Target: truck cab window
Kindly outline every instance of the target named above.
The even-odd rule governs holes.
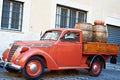
[[[57,40],[59,38],[61,31],[55,30],[51,31],[48,31],[45,33],[44,34],[41,38],[41,40]]]
[[[75,41],[79,42],[80,40],[80,33],[78,32],[67,32],[66,34],[65,32],[64,39],[66,41]]]

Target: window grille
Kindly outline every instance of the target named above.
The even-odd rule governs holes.
[[[82,22],[86,22],[87,16],[87,12],[85,11],[80,10],[66,7],[61,6],[57,5],[56,16],[56,22],[55,26],[58,28],[74,28],[75,23]]]
[[[21,31],[22,29],[22,23],[23,9],[23,3],[22,2],[14,1],[7,0],[3,0],[3,5],[2,14],[1,29],[4,30],[8,30]]]

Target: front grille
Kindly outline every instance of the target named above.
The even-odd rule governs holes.
[[[19,46],[20,45],[13,45],[10,50],[8,57],[8,62],[10,62],[13,55],[16,50]]]

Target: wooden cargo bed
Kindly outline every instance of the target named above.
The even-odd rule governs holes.
[[[83,54],[92,54],[90,55],[95,54],[111,55],[117,55],[118,53],[119,48],[118,44],[105,43],[95,42],[88,42],[84,44],[83,47]]]

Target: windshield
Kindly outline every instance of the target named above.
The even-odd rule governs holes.
[[[58,40],[58,39],[60,35],[61,31],[55,30],[51,30],[53,31],[48,31],[44,33],[44,34],[41,38],[41,40]]]

